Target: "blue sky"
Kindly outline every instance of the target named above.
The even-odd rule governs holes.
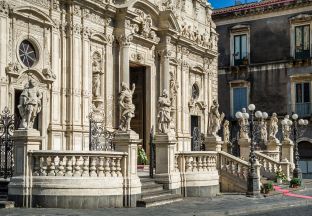
[[[215,9],[224,7],[233,6],[235,1],[236,0],[208,0],[208,2],[210,2]],[[247,2],[253,2],[258,0],[247,0]],[[245,3],[245,0],[239,0],[244,3]]]

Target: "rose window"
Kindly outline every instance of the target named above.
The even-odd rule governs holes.
[[[29,41],[25,40],[20,44],[19,49],[19,56],[23,64],[27,67],[31,67],[36,63],[37,59],[37,54],[35,48]]]

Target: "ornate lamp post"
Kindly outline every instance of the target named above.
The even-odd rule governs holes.
[[[292,116],[293,122],[290,120],[285,119],[281,122],[284,128],[285,127],[288,125],[290,128],[292,125],[292,132],[295,146],[294,151],[294,158],[295,168],[293,171],[293,177],[296,178],[302,179],[302,172],[299,165],[299,161],[300,157],[299,156],[298,145],[297,141],[299,137],[299,130],[298,125],[301,127],[306,126],[309,124],[308,120],[300,119],[298,121],[298,116],[297,114],[293,114]]]
[[[250,143],[250,153],[249,157],[250,167],[248,174],[247,183],[247,196],[254,197],[259,195],[260,194],[259,187],[259,177],[256,172],[256,168],[255,166],[256,162],[255,147],[254,126],[255,108],[256,108],[254,104],[249,104],[248,109],[250,112],[250,120],[249,118],[249,114],[246,112],[237,112],[235,116],[239,119],[248,122],[249,119],[249,129],[251,142]],[[262,117],[262,113],[259,111],[256,112],[256,117],[258,118]],[[246,127],[246,131],[248,130]],[[243,130],[245,130],[244,127]]]

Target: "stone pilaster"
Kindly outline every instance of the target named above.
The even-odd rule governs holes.
[[[15,142],[14,156],[15,160],[15,165],[14,174],[9,185],[9,189],[8,193],[9,195],[9,199],[15,201],[16,205],[20,207],[31,207],[31,186],[30,177],[31,171],[29,166],[32,161],[28,154],[28,151],[39,150],[41,146],[42,139],[39,131],[33,129],[31,130],[16,130],[14,133],[13,138]]]
[[[170,190],[174,193],[180,193],[179,188],[181,187],[180,176],[178,172],[176,172],[175,167],[176,162],[175,159],[175,151],[177,143],[177,141],[174,134],[157,134],[154,139],[156,139],[154,141],[156,149],[156,172],[155,177],[156,181],[157,181],[165,185],[166,188]]]
[[[249,159],[250,151],[250,142],[251,142],[250,138],[240,138],[238,142],[238,143],[240,147],[240,158],[241,158],[246,161],[250,160]]]
[[[283,140],[282,143],[282,153],[281,160],[283,160],[287,159],[287,160],[291,165],[292,168],[294,168],[294,144],[291,140],[287,139],[288,140]]]
[[[122,35],[117,38],[119,42],[120,48],[120,75],[121,79],[120,82],[124,82],[130,85],[130,78],[129,63],[130,57],[129,59],[130,51],[130,46],[132,39],[133,41],[133,36],[131,35]]]
[[[121,132],[120,130],[115,136],[113,142],[115,146],[115,151],[120,152],[128,152],[127,165],[127,173],[124,179],[124,183],[125,187],[124,196],[126,202],[125,206],[132,207],[136,207],[136,199],[140,198],[141,192],[141,183],[137,173],[137,159],[138,145],[143,141],[139,139],[138,134],[131,130],[132,131]]]

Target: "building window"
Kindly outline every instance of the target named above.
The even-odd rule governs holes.
[[[234,57],[234,65],[237,66],[241,65],[248,64],[248,60],[247,43],[247,34],[243,34],[241,35],[235,35],[234,38],[234,51],[233,55]]]
[[[295,86],[295,92],[296,90],[295,99],[295,103],[296,101],[295,107],[295,111],[298,115],[302,117],[311,115],[310,114],[310,107],[311,103],[310,102],[310,92],[311,86],[310,88],[310,83],[306,82],[301,82],[303,83],[296,83]]]
[[[238,88],[233,88],[233,108],[232,113],[234,116],[236,112],[242,110],[242,108],[246,108],[247,106],[248,101],[247,100],[247,87],[236,87]]]
[[[23,64],[27,67],[32,67],[37,61],[37,53],[33,44],[28,41],[29,40],[26,40],[22,41],[19,47],[19,56]]]
[[[198,88],[197,84],[193,84],[192,89],[192,99],[195,100],[199,98],[199,86]]]
[[[295,29],[295,58],[298,59],[305,59],[310,58],[310,26],[308,25],[303,25],[301,26],[296,26]]]

